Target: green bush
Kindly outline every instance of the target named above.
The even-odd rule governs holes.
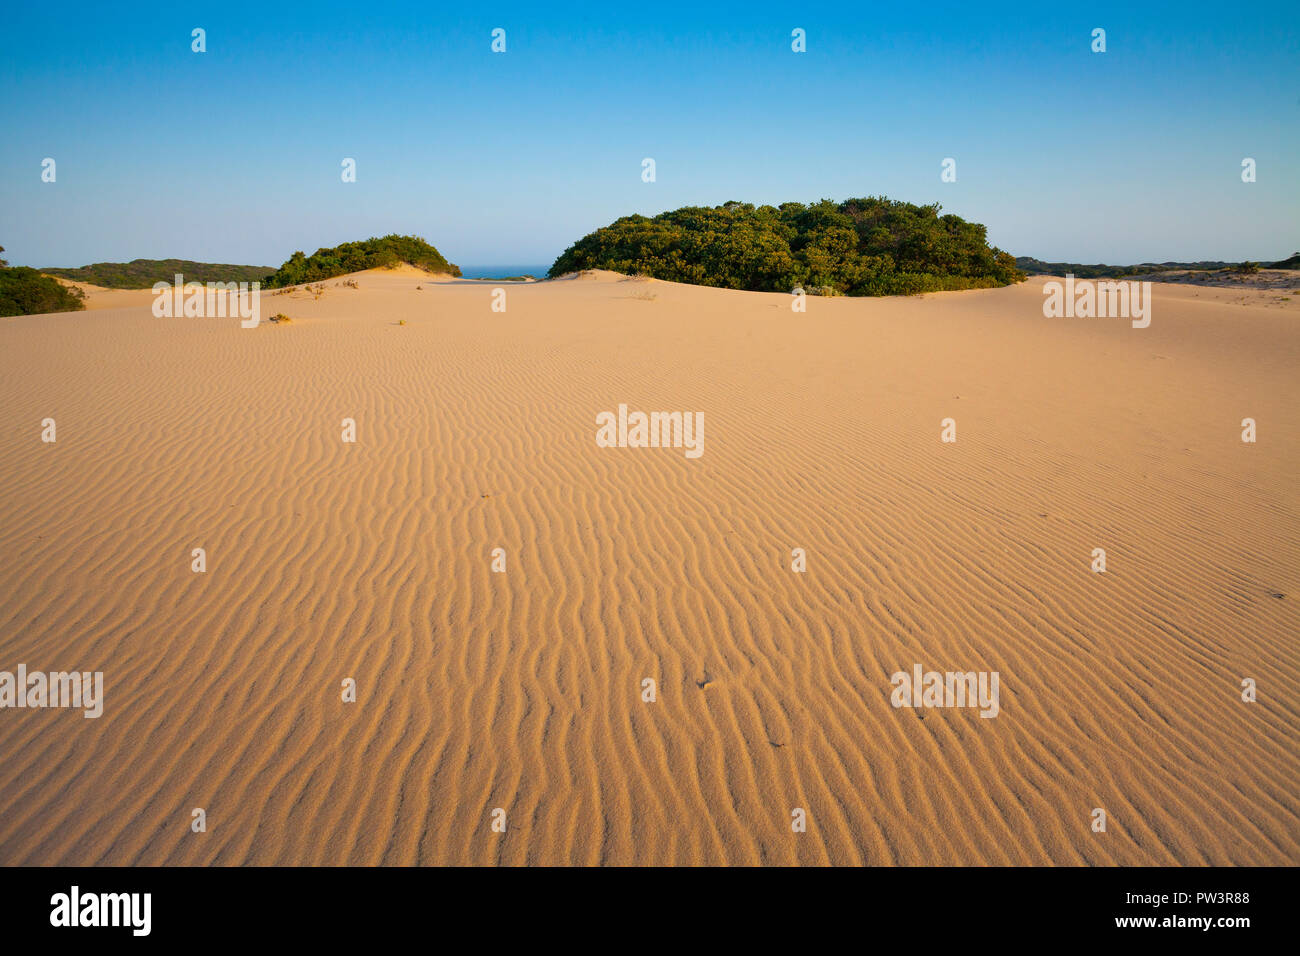
[[[391,235],[358,242],[346,243],[336,247],[319,249],[309,258],[299,250],[275,272],[262,281],[263,288],[273,288],[313,282],[374,268],[389,267],[404,263],[435,273],[449,273],[459,278],[461,270],[449,262],[431,245],[420,237]]]
[[[54,278],[30,267],[8,267],[6,260],[0,258],[0,316],[27,315],[80,310],[84,308],[84,296],[79,289],[66,287]],[[0,254],[5,250],[0,246]]]
[[[824,200],[814,204],[785,203],[778,207],[729,202],[719,207],[687,207],[649,218],[639,215],[627,216],[582,238],[563,253],[548,272],[553,277],[586,269],[603,269],[685,283],[755,291],[790,291],[796,287],[815,288],[823,294],[888,295],[1002,286],[1025,280],[1011,255],[987,245],[985,227],[951,215],[939,216],[940,205],[919,206],[878,197],[840,202]]]

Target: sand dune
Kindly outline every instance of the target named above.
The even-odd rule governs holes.
[[[407,271],[359,273],[356,288],[262,297],[262,310],[294,321],[247,330],[231,319],[154,318],[148,293],[117,293],[90,312],[0,319],[0,669],[103,670],[104,716],[61,710],[0,709],[0,864],[1300,864],[1300,509],[1299,296],[1156,284],[1152,326],[1137,331],[1122,319],[1044,319],[1042,277],[1013,288],[898,299],[810,299],[807,314],[791,314],[788,296],[691,287],[606,274],[529,285],[436,280]],[[923,668],[1000,673],[1001,713],[891,707],[891,673]],[[595,415],[618,407],[703,412],[706,450],[597,447]],[[1258,421],[1258,443],[1240,441],[1244,417]],[[191,572],[191,548],[206,548],[207,572]],[[340,441],[341,419],[356,419],[357,443]],[[1244,677],[1258,681],[1258,703],[1241,702]],[[791,549],[806,549],[807,573],[791,572]],[[44,418],[57,419],[57,443],[40,442]],[[194,807],[206,809],[207,833],[190,832]],[[490,311],[495,287],[507,289],[507,312]],[[957,443],[939,441],[946,417],[956,419]],[[807,832],[791,832],[792,809],[806,810]],[[1107,573],[1089,569],[1096,547],[1106,549]],[[1089,828],[1096,807],[1109,815],[1105,834]],[[641,701],[645,677],[658,682],[657,702]],[[357,680],[357,703],[340,700],[347,677]],[[491,831],[493,808],[505,810],[506,832]],[[496,547],[506,551],[506,573],[490,570]]]

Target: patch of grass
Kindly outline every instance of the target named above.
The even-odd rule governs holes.
[[[292,322],[291,318],[281,313],[276,313],[270,317],[268,321],[274,324],[291,324]]]

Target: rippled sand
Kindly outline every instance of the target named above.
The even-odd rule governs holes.
[[[606,274],[507,287],[508,311],[491,312],[493,283],[441,281],[406,270],[356,275],[359,288],[263,297],[263,316],[284,311],[294,322],[246,330],[230,319],[154,318],[148,293],[92,293],[91,312],[0,319],[0,669],[103,670],[104,716],[65,710],[0,709],[0,864],[1300,864],[1300,495],[1300,307],[1263,292],[1156,285],[1152,327],[1136,331],[1123,319],[1044,319],[1041,277],[1014,288],[892,299],[810,299],[807,314],[792,314],[788,296],[691,287]],[[618,407],[703,412],[705,453],[694,461],[675,448],[598,448],[595,415]],[[999,672],[1001,713],[891,707],[891,673],[925,669]],[[1257,420],[1258,443],[1239,440],[1244,417]],[[1258,681],[1258,702],[1241,702],[1243,677]],[[341,419],[356,419],[357,443],[341,442]],[[40,442],[44,418],[57,419],[57,443]],[[191,832],[193,808],[206,809],[207,833]],[[940,420],[951,417],[959,440],[941,443]],[[1107,573],[1092,573],[1093,548],[1106,549]],[[1107,832],[1091,832],[1093,808],[1107,811]],[[792,549],[806,550],[807,572],[791,571]],[[202,547],[208,570],[191,572],[191,549]],[[806,811],[807,832],[791,832],[793,809]],[[506,573],[492,572],[493,548],[505,549]],[[341,700],[344,679],[357,680],[356,703]],[[656,681],[657,701],[643,702],[642,679]]]

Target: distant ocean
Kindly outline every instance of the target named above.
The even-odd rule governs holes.
[[[539,279],[544,278],[549,270],[550,264],[532,264],[524,265],[461,266],[463,277],[476,279],[483,278],[504,278],[527,275],[531,275]]]

